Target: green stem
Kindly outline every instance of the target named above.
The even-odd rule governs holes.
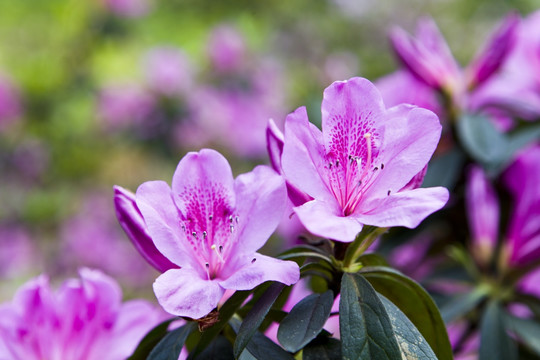
[[[354,241],[347,249],[343,263],[342,267],[345,272],[352,267],[350,266],[355,263],[359,256],[363,254],[373,243],[378,237],[387,231],[387,228],[379,228],[372,226],[365,226],[362,230],[357,236]]]

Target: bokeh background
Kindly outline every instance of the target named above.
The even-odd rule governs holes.
[[[112,200],[114,183],[134,191],[143,181],[161,179],[169,182],[179,159],[188,151],[212,146],[227,155],[235,174],[250,170],[255,164],[268,163],[264,132],[269,117],[281,125],[287,113],[305,104],[313,122],[318,123],[323,89],[333,81],[361,75],[373,81],[397,68],[386,34],[394,24],[410,30],[421,15],[433,16],[458,60],[467,63],[492,28],[508,11],[515,10],[525,15],[540,7],[540,2],[532,0],[435,1],[363,0],[231,1],[187,0],[40,0],[30,1],[0,0],[0,301],[9,300],[19,284],[44,271],[56,282],[76,274],[78,266],[100,268],[120,281],[127,297],[153,297],[150,284],[158,274],[142,260],[116,222]]]

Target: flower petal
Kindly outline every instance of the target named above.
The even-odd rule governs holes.
[[[317,200],[313,200],[293,209],[299,218],[308,231],[316,235],[343,242],[352,242],[356,236],[362,229],[363,225],[355,217],[349,216],[346,217],[342,215],[342,209],[335,203],[329,203]]]
[[[237,243],[242,252],[248,253],[257,251],[265,243],[275,230],[283,216],[287,202],[287,190],[285,184],[284,179],[267,166],[258,166],[251,172],[240,175],[236,178],[234,186],[236,195],[236,207],[239,217],[240,227],[238,228],[240,241]]]
[[[386,118],[379,128],[382,140],[379,153],[373,164],[379,169],[373,182],[364,195],[364,199],[386,198],[389,191],[395,193],[408,184],[411,179],[423,170],[436,148],[439,140],[442,128],[436,115],[428,110],[407,105],[400,105],[387,110]]]
[[[232,194],[233,184],[233,178],[232,171],[228,162],[219,152],[211,149],[203,149],[198,152],[191,152],[185,155],[179,163],[173,176],[172,185],[173,194],[181,194],[185,191],[198,191],[197,189],[203,189],[213,185],[220,184],[226,193]],[[180,210],[184,211],[182,202],[178,202],[175,196],[175,201]]]
[[[313,197],[329,199],[332,197],[319,171],[324,168],[324,159],[325,153],[321,131],[309,122],[305,107],[301,107],[294,112],[288,115],[285,122],[285,141],[282,158],[282,163],[283,173],[287,181],[310,196]]]
[[[384,227],[402,226],[410,228],[414,228],[430,214],[442,208],[448,200],[449,194],[447,188],[437,187],[423,188],[400,192],[391,195],[384,199],[378,199],[370,203],[364,204],[360,213],[353,215],[362,224]]]
[[[281,174],[281,156],[283,152],[284,142],[284,136],[280,129],[278,128],[273,119],[269,119],[266,131],[267,149],[270,160],[271,165],[273,169],[277,172]]]
[[[171,268],[177,267],[158,251],[152,240],[148,231],[142,215],[136,204],[135,194],[119,186],[113,186],[115,194],[114,197],[114,203],[117,217],[121,226],[135,247],[147,262],[159,271],[163,272]]]
[[[180,227],[179,211],[173,202],[171,189],[164,181],[149,181],[140,185],[136,193],[136,203],[144,218],[149,233],[157,249],[168,259],[175,264],[183,267],[187,266],[194,267],[195,261],[191,254],[191,250],[186,247],[187,242],[184,231]]]
[[[220,282],[221,286],[226,289],[245,290],[250,290],[262,283],[268,281],[277,281],[287,285],[295,284],[299,279],[300,274],[298,265],[294,262],[281,260],[255,253],[251,261],[237,270],[227,279]]]
[[[153,285],[154,292],[160,304],[164,310],[171,314],[178,316],[184,316],[196,319],[200,318],[206,315],[215,308],[225,291],[216,281],[206,280],[202,279],[196,271],[191,269],[181,268],[183,269],[170,269],[158,277]]]

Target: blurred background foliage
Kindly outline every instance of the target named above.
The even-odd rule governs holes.
[[[38,273],[47,272],[57,279],[74,275],[77,266],[101,267],[120,280],[130,296],[153,296],[149,293],[155,274],[139,257],[116,223],[112,202],[112,185],[119,184],[134,191],[143,181],[160,179],[170,182],[175,166],[186,151],[197,150],[202,146],[214,146],[227,155],[236,174],[250,169],[253,165],[268,162],[265,152],[237,153],[216,137],[206,141],[181,141],[185,133],[171,138],[171,124],[152,137],[142,136],[140,131],[110,129],[101,115],[100,102],[104,89],[119,83],[138,88],[146,86],[144,60],[150,50],[159,47],[179,49],[193,66],[194,86],[186,90],[182,98],[199,97],[195,89],[200,83],[215,85],[216,72],[209,57],[209,38],[216,27],[225,25],[234,28],[244,39],[253,73],[269,58],[279,71],[282,82],[268,94],[270,98],[283,97],[278,113],[283,115],[306,104],[312,121],[320,120],[320,104],[323,89],[333,81],[358,75],[374,80],[397,68],[387,40],[387,30],[396,24],[410,30],[420,16],[430,15],[435,18],[458,60],[465,62],[472,57],[496,22],[512,9],[526,15],[540,6],[536,0],[466,0],[410,1],[384,0],[212,1],[204,0],[120,1],[120,10],[112,5],[116,1],[44,0],[22,1],[0,0],[0,75],[9,83],[19,102],[19,110],[1,120],[5,123],[0,129],[0,300],[10,299],[15,287]],[[171,107],[178,112],[176,97],[158,100],[160,109]],[[158,121],[177,121],[176,117],[152,112],[146,117],[159,116]],[[263,83],[276,80],[271,72],[258,79]],[[262,130],[272,114],[262,112]]]

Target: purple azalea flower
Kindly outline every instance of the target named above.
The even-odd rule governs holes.
[[[96,270],[80,269],[80,279],[70,279],[64,282],[56,292],[50,288],[48,277],[42,275],[28,282],[19,289],[11,302],[0,305],[0,358],[34,360],[49,359],[92,360],[120,360],[129,357],[143,336],[163,318],[163,314],[151,304],[142,300],[133,300],[123,303],[121,289],[113,279]]]
[[[499,230],[499,205],[495,191],[487,179],[483,171],[480,167],[471,167],[468,174],[466,193],[466,200],[468,219],[472,237],[473,253],[481,263],[487,264],[491,257],[497,245]]]
[[[256,167],[252,172],[241,175],[234,179],[229,164],[223,156],[214,150],[204,149],[197,153],[188,153],[180,162],[173,177],[172,190],[164,181],[153,181],[142,184],[136,192],[136,203],[143,217],[150,235],[156,247],[163,255],[180,268],[167,270],[154,282],[154,291],[162,307],[171,314],[199,319],[214,309],[226,290],[248,290],[268,280],[283,282],[288,285],[295,283],[299,277],[299,269],[296,263],[276,259],[256,253],[276,228],[282,216],[286,202],[286,190],[283,179],[267,166]]]
[[[169,97],[185,94],[193,87],[193,71],[185,54],[179,49],[164,47],[156,48],[148,52],[143,63],[147,86],[154,92]]]
[[[509,189],[513,196],[515,205],[511,216],[506,238],[506,251],[510,265],[517,266],[524,265],[538,259],[540,255],[540,222],[536,219],[540,219],[540,188],[538,185],[540,182],[540,164],[538,160],[540,157],[540,146],[534,146],[534,147],[524,150],[510,166],[504,174],[505,183]]]
[[[41,261],[40,257],[38,256],[39,252],[32,240],[27,230],[23,226],[12,224],[0,224],[0,254],[0,279],[10,279],[15,278],[23,274],[27,274],[38,268]]]
[[[526,120],[537,120],[540,116],[540,11],[536,11],[522,21],[518,30],[515,46],[500,70],[500,74],[479,89],[479,93],[475,98],[476,106],[492,107],[496,104],[502,104],[504,109],[509,113]]]
[[[462,71],[452,54],[444,38],[432,19],[426,18],[419,21],[417,26],[416,37],[412,37],[400,28],[395,28],[391,31],[390,38],[394,49],[400,62],[420,81],[437,90],[441,90],[458,97],[465,91],[486,81],[497,71],[506,58],[514,43],[515,35],[519,21],[519,16],[510,13],[493,34],[482,51],[477,55],[468,68]]]
[[[172,263],[163,255],[158,251],[153,242],[148,231],[142,215],[136,204],[135,194],[119,186],[114,186],[114,202],[117,218],[121,226],[135,247],[147,262],[162,273],[170,269],[179,267]]]
[[[384,227],[397,226],[416,227],[425,217],[444,206],[448,199],[448,191],[442,187],[402,190],[418,173],[422,172],[433,153],[440,138],[441,126],[436,115],[427,110],[408,105],[401,105],[386,110],[380,94],[373,84],[363,78],[353,78],[348,81],[336,82],[325,90],[322,105],[322,132],[308,121],[307,112],[303,106],[286,117],[283,154],[280,160],[286,180],[314,199],[294,209],[300,220],[309,231],[316,235],[350,243],[365,225]]]

